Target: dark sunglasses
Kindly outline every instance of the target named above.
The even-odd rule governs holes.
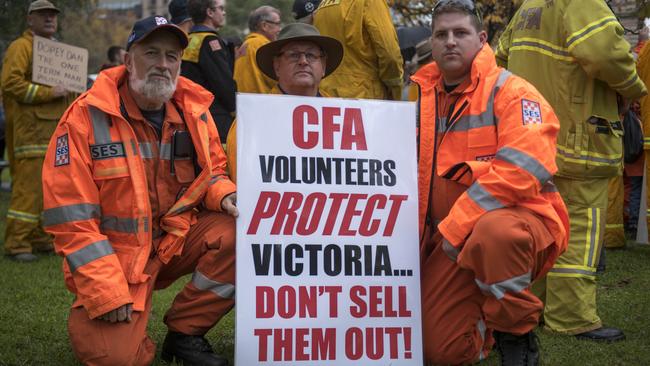
[[[479,9],[475,4],[473,0],[439,0],[435,5],[432,11],[432,16],[436,16],[436,12],[442,7],[450,6],[453,8],[461,9],[467,12],[476,16],[482,25],[482,16]]]

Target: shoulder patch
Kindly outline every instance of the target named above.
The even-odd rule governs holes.
[[[521,99],[522,107],[522,121],[523,125],[540,124],[542,123],[542,117],[540,104],[537,102],[525,99]]]
[[[64,135],[57,137],[56,144],[55,162],[54,165],[56,167],[66,165],[68,165],[70,161],[69,156],[69,151],[68,134],[64,134]]]
[[[212,51],[217,51],[222,49],[221,45],[218,39],[214,39],[214,40],[209,41],[209,45]]]

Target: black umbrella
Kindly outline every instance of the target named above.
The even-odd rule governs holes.
[[[431,29],[429,27],[419,26],[414,26],[410,27],[398,27],[397,32],[398,41],[402,55],[405,60],[410,60],[414,56],[416,51],[415,46],[420,42],[430,37],[432,33]]]

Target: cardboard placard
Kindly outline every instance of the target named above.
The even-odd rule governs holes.
[[[88,52],[86,49],[69,45],[34,35],[33,50],[32,82],[52,86],[61,85],[66,89],[74,92],[81,93],[86,90],[87,80]]]
[[[236,365],[422,365],[422,333],[421,329],[417,173],[414,103],[254,94],[238,94],[238,112],[237,138],[238,206],[241,215],[237,218]]]

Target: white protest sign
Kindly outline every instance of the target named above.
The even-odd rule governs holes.
[[[70,91],[81,93],[86,90],[88,57],[88,50],[58,42],[34,35],[33,50],[32,82],[52,86],[61,85]]]
[[[417,211],[418,206],[415,131],[415,107],[413,103],[251,94],[238,94],[238,115],[237,138],[238,206],[240,215],[237,221],[236,365],[422,365],[422,352],[418,226]]]

